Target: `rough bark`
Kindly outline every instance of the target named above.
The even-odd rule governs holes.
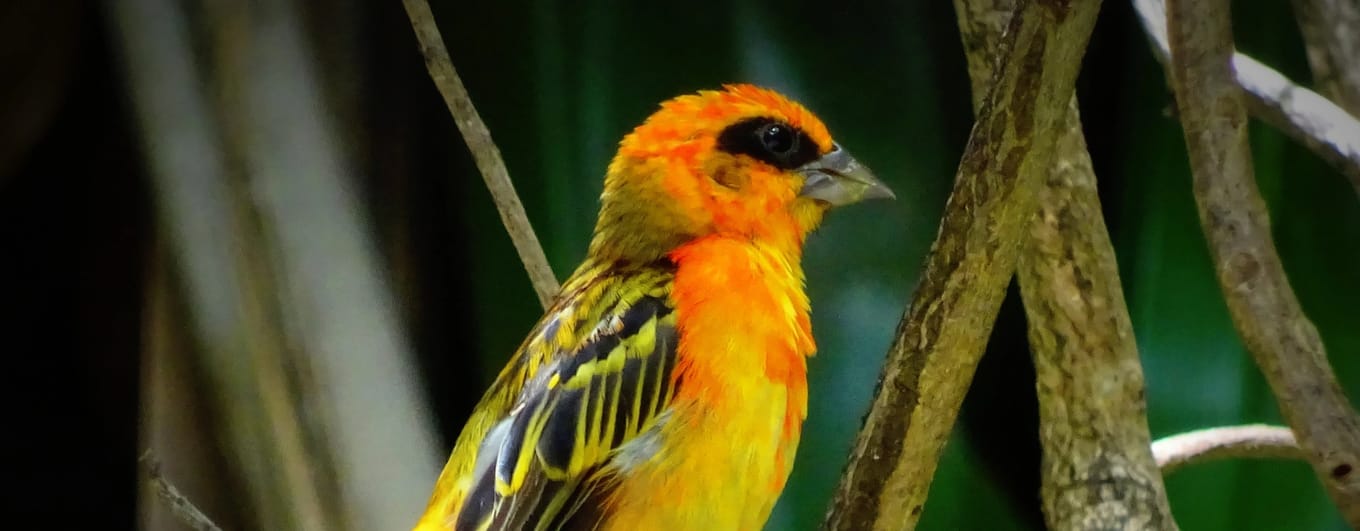
[[[1053,168],[1040,195],[1040,209],[1024,245],[1017,272],[1028,319],[1040,408],[1040,438],[1044,451],[1041,494],[1049,529],[1176,529],[1162,481],[1151,452],[1142,369],[1120,282],[1113,248],[1102,218],[1095,181],[1074,100],[1059,140]]]
[[[1175,93],[1194,176],[1194,191],[1202,225],[1215,263],[1217,275],[1236,328],[1269,382],[1285,421],[1290,425],[1324,486],[1351,527],[1360,527],[1360,458],[1360,421],[1335,380],[1317,330],[1303,313],[1287,279],[1272,239],[1266,207],[1256,187],[1247,133],[1247,118],[1240,91],[1236,89],[1232,64],[1233,46],[1228,0],[1174,0],[1168,3],[1168,22]]]
[[[1094,174],[1074,96],[1061,126],[1051,167],[1039,192],[1038,210],[1023,241],[1017,272],[1028,319],[1040,407],[1040,439],[1044,450],[1041,495],[1049,529],[1175,529],[1158,468],[1150,452],[1142,371],[1111,242],[1103,220]],[[1015,4],[1014,0],[955,0],[955,7],[966,50],[976,112],[992,78],[996,46]]]
[[[911,530],[918,521],[942,448],[950,433],[1016,263],[1021,237],[1034,211],[1036,192],[1049,168],[1056,137],[1054,132],[1062,123],[1099,4],[1098,0],[1022,1],[1000,46],[1000,69],[978,115],[917,291],[899,326],[872,403],[823,528],[846,530]]]

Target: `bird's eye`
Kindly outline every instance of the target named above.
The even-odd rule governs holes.
[[[787,155],[796,149],[798,141],[797,136],[787,127],[776,123],[767,125],[759,131],[760,139],[764,148],[774,155],[782,157]]]
[[[722,130],[717,139],[717,148],[723,152],[740,155],[745,155],[784,170],[794,169],[819,157],[823,151],[807,133],[787,122],[767,117],[753,117],[733,124]]]

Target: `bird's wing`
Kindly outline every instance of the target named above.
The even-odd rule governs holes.
[[[539,332],[547,351],[535,355],[530,344],[506,372],[519,372],[522,384],[509,411],[486,430],[477,447],[467,492],[457,510],[456,530],[576,529],[593,527],[600,517],[598,501],[612,486],[612,479],[601,469],[618,448],[653,426],[674,395],[677,334],[667,275],[625,275],[599,285],[583,287],[575,296],[577,300],[557,305],[557,323],[545,318],[546,328]],[[580,339],[554,340],[555,334],[571,334]],[[534,370],[517,371],[513,364],[536,366]],[[569,328],[561,319],[575,321]]]

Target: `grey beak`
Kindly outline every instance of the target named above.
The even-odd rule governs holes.
[[[831,152],[799,168],[798,171],[804,174],[806,180],[799,194],[800,196],[822,201],[834,206],[844,206],[868,199],[895,198],[895,194],[885,185],[866,167],[853,158],[847,151],[836,145]]]

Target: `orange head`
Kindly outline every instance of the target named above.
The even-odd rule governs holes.
[[[743,84],[725,86],[723,91],[704,91],[663,102],[660,109],[623,139],[607,173],[600,214],[590,252],[597,257],[650,261],[698,238],[718,236],[763,243],[796,252],[807,234],[817,227],[828,208],[877,197],[892,197],[892,192],[834,141],[823,123],[803,106],[771,90]]]

